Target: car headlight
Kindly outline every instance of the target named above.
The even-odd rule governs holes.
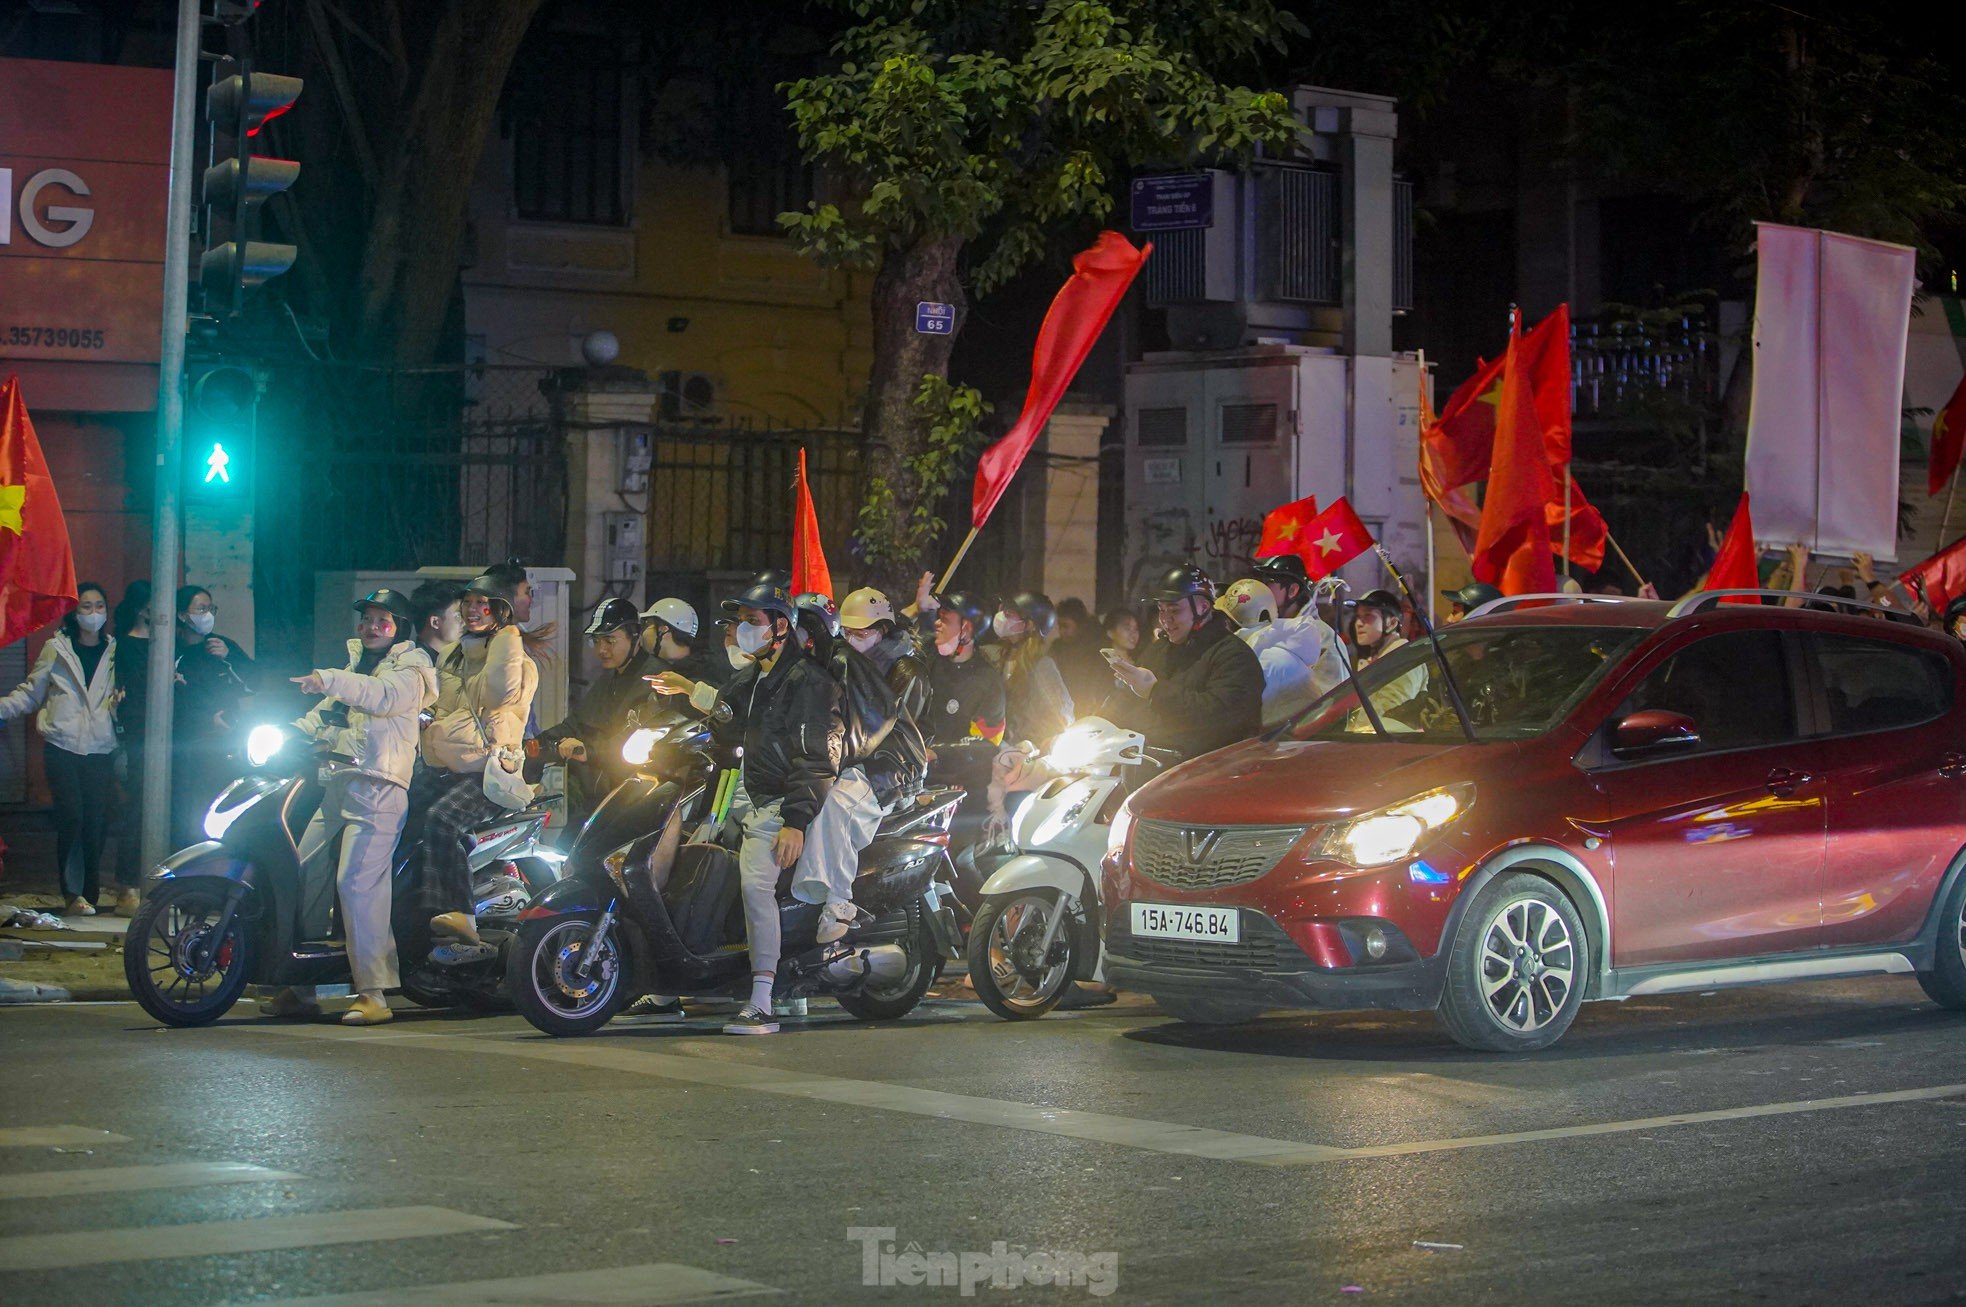
[[[1107,848],[1108,855],[1126,846],[1134,819],[1131,809],[1131,801],[1129,797],[1120,807],[1110,826]]]
[[[645,728],[632,732],[622,746],[622,757],[624,762],[637,767],[645,765],[650,759],[654,746],[666,732],[666,728]]]
[[[249,764],[255,768],[265,766],[286,744],[288,736],[284,729],[275,725],[263,724],[253,728],[249,733],[246,745],[246,753]]]
[[[1360,868],[1381,866],[1408,858],[1427,838],[1467,812],[1474,802],[1474,786],[1463,784],[1429,791],[1400,803],[1325,827],[1310,846],[1309,857],[1337,859]]]

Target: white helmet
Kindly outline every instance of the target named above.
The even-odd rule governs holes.
[[[693,637],[698,633],[699,625],[697,613],[691,605],[677,598],[668,597],[656,601],[640,615],[645,620],[659,620],[676,630]]]
[[[1224,593],[1222,607],[1239,626],[1247,627],[1274,620],[1276,615],[1274,596],[1267,583],[1252,579],[1244,579],[1233,583]]]
[[[893,623],[894,616],[891,602],[883,592],[869,586],[851,592],[842,602],[839,611],[839,625],[846,630],[864,630],[883,620]]]

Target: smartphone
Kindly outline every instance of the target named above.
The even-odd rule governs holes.
[[[1100,652],[1103,658],[1111,665],[1127,660],[1125,655],[1115,648],[1102,648]]]

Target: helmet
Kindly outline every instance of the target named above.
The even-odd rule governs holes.
[[[388,588],[379,588],[352,606],[358,614],[371,607],[381,607],[390,612],[394,618],[399,634],[407,632],[417,622],[416,613],[409,599],[399,591]]]
[[[605,600],[596,607],[585,629],[585,636],[592,638],[622,630],[633,631],[638,623],[639,615],[631,602],[620,597],[613,597]]]
[[[1389,590],[1382,588],[1376,588],[1359,597],[1355,606],[1361,609],[1369,607],[1379,609],[1394,621],[1403,617],[1404,606],[1401,600]]]
[[[961,620],[969,622],[979,635],[988,627],[988,613],[983,603],[970,592],[956,591],[938,596],[941,610],[955,613]]]
[[[1472,581],[1457,590],[1442,592],[1450,601],[1459,605],[1471,612],[1485,604],[1503,598],[1502,592],[1494,586],[1477,581]]]
[[[1254,559],[1252,570],[1258,578],[1282,584],[1294,583],[1308,588],[1310,580],[1303,558],[1295,553],[1282,553]]]
[[[479,595],[491,601],[495,615],[502,605],[503,613],[498,619],[502,625],[513,619],[516,584],[507,577],[489,571],[475,578],[466,585],[463,592],[464,596]]]
[[[841,627],[851,630],[864,630],[883,620],[893,624],[894,616],[891,602],[885,594],[871,587],[864,587],[850,593],[840,605],[838,622]]]
[[[1250,626],[1274,620],[1276,615],[1274,598],[1266,582],[1245,578],[1234,583],[1227,589],[1218,605],[1240,626]]]
[[[786,589],[788,595],[792,590],[792,577],[789,572],[777,569],[767,569],[757,574],[753,579],[752,584]]]
[[[1033,592],[1020,592],[999,601],[1003,610],[1015,613],[1023,617],[1040,637],[1048,639],[1054,634],[1057,624],[1055,608],[1047,597]]]
[[[816,592],[804,592],[794,598],[794,606],[802,613],[812,615],[824,629],[827,635],[837,638],[841,624],[840,610],[829,596]]]
[[[1966,615],[1966,594],[1951,600],[1947,605],[1944,611],[1943,622],[1944,629],[1949,633],[1954,622],[1961,617]]]
[[[699,620],[695,609],[689,604],[677,598],[669,597],[658,600],[639,615],[645,620],[659,621],[673,629],[694,637],[699,631]]]
[[[1212,605],[1216,594],[1214,583],[1200,568],[1190,565],[1179,565],[1167,570],[1149,596],[1157,602],[1171,602],[1190,597],[1199,598]]]
[[[727,613],[735,615],[740,608],[749,607],[785,618],[788,622],[796,620],[796,610],[791,597],[785,586],[760,582],[752,585],[736,596],[723,601],[722,608]]]

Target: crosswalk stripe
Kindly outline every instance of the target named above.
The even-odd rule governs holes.
[[[130,1137],[98,1129],[72,1125],[0,1128],[0,1147],[55,1147],[116,1144],[130,1142]]]
[[[0,1200],[133,1192],[195,1186],[266,1182],[300,1178],[297,1174],[241,1163],[219,1162],[186,1162],[143,1166],[114,1167],[0,1175]]]
[[[783,1292],[769,1286],[679,1264],[650,1264],[627,1267],[469,1282],[395,1287],[382,1290],[255,1302],[252,1307],[394,1307],[411,1304],[421,1307],[546,1307],[550,1304],[632,1304],[636,1307],[661,1307]]]
[[[118,1262],[268,1251],[339,1244],[515,1229],[511,1223],[436,1207],[404,1207],[323,1212],[244,1220],[0,1237],[0,1272],[42,1271]]]

